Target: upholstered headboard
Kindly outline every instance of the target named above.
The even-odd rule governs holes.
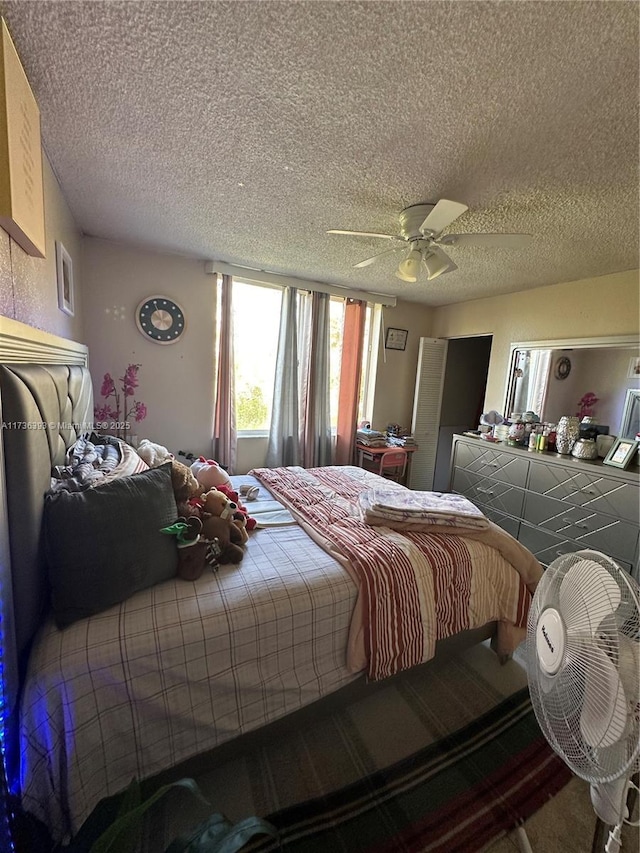
[[[40,332],[0,317],[0,413],[2,417],[2,440],[0,444],[0,622],[2,630],[2,709],[7,739],[11,740],[11,729],[17,719],[17,702],[29,647],[42,618],[48,593],[41,541],[41,526],[45,491],[50,487],[51,466],[63,463],[66,449],[81,433],[91,429],[93,408],[91,379],[87,367],[87,350],[84,346]]]
[[[44,493],[50,486],[52,467],[64,463],[66,449],[81,433],[91,429],[92,389],[88,369],[80,366],[0,364],[0,396],[2,408],[5,472],[17,653],[22,656],[41,620],[46,598],[45,576],[40,537]]]

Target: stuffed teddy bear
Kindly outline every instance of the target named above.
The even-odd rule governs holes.
[[[200,456],[191,466],[191,471],[204,489],[216,488],[220,485],[231,485],[230,477],[224,469],[220,467],[218,463],[211,459],[207,460],[204,456]]]
[[[227,522],[229,529],[229,538],[232,545],[243,545],[248,541],[249,537],[244,524],[241,520],[234,519],[234,515],[237,510],[237,505],[217,489],[210,489],[200,497],[200,516],[203,521],[203,532],[207,539],[214,538],[208,534],[215,527],[219,529],[219,525],[210,524],[212,518],[220,518]]]
[[[193,581],[198,580],[207,564],[215,572],[222,563],[240,563],[244,552],[228,540],[230,524],[226,520],[212,516],[209,519],[209,532],[213,538],[206,538],[202,532],[203,524],[200,518],[192,516],[187,518],[181,516],[171,525],[161,529],[161,532],[176,536],[178,552],[178,574],[182,579]]]
[[[193,497],[200,495],[203,490],[188,466],[182,463],[177,460],[173,459],[171,463],[172,467],[171,475],[174,494],[180,515],[192,515],[196,514],[188,511],[186,503]]]
[[[178,575],[184,580],[195,581],[200,577],[206,565],[210,565],[213,569],[217,568],[217,559],[216,550],[211,548],[212,544],[201,536],[202,522],[198,517],[180,517],[171,525],[161,529],[161,532],[171,535],[175,535],[178,549]]]
[[[238,540],[234,541],[238,534],[235,524],[227,519],[211,515],[203,521],[203,535],[208,543],[216,564],[240,563],[244,555],[244,550]]]
[[[256,519],[250,517],[246,508],[240,501],[239,492],[230,485],[221,485],[216,487],[221,492],[229,498],[237,507],[234,513],[234,519],[243,523],[242,525],[249,532],[256,528],[257,523]]]
[[[167,448],[161,445],[154,443],[147,439],[142,439],[139,443],[137,450],[138,455],[143,459],[150,468],[158,467],[167,461],[173,460],[174,456]]]

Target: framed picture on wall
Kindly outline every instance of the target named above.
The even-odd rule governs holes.
[[[58,303],[59,309],[70,316],[74,316],[74,295],[73,266],[71,257],[63,245],[60,241],[56,241],[56,265],[57,275]]]
[[[408,334],[408,330],[392,328],[388,328],[386,332],[385,345],[385,349],[405,350]]]
[[[640,357],[635,357],[630,360],[628,367],[627,378],[640,378]]]

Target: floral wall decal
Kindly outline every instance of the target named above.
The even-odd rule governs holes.
[[[127,440],[131,427],[131,420],[139,422],[145,419],[147,414],[147,406],[142,402],[134,398],[138,384],[138,374],[141,364],[129,364],[123,376],[115,380],[109,372],[104,374],[100,393],[105,401],[100,405],[96,404],[94,408],[94,416],[96,420],[96,428],[113,431],[117,436]]]

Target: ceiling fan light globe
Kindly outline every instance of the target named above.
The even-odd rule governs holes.
[[[413,283],[417,282],[417,276],[411,276],[399,269],[398,269],[395,274],[397,278],[403,281]]]
[[[443,259],[434,254],[424,257],[424,264],[428,274],[426,279],[431,280],[445,272],[449,269],[449,263]]]
[[[406,281],[415,282],[420,268],[421,256],[420,250],[412,249],[409,254],[404,260],[400,262],[396,275],[401,279]]]

